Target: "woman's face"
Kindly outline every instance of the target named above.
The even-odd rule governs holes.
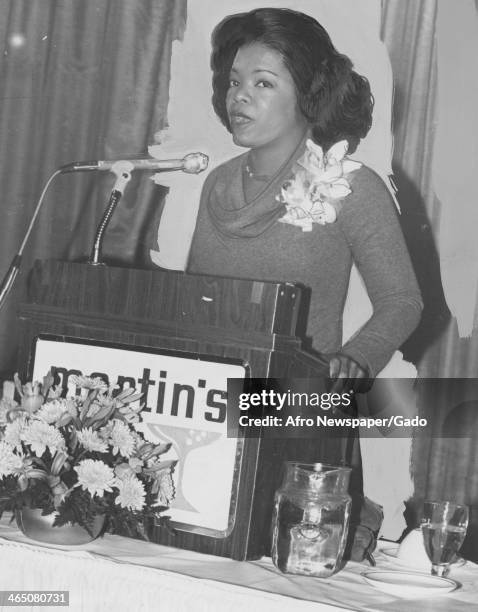
[[[230,83],[226,98],[226,106],[234,142],[238,145],[251,148],[290,146],[291,139],[296,140],[302,136],[307,122],[300,112],[297,103],[295,84],[279,53],[260,43],[253,43],[239,49],[236,54],[230,74]]]

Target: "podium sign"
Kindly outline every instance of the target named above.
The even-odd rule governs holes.
[[[226,437],[227,378],[245,378],[247,371],[244,365],[176,353],[110,345],[86,343],[78,339],[46,337],[38,337],[35,345],[33,379],[40,380],[51,369],[57,381],[70,396],[76,392],[70,381],[72,374],[99,377],[109,384],[120,388],[133,387],[144,393],[141,399],[143,423],[138,427],[149,441],[171,443],[172,447],[162,458],[178,460],[173,476],[175,488],[175,498],[168,512],[176,529],[195,530],[214,537],[226,537],[234,526],[240,458],[237,439]]]

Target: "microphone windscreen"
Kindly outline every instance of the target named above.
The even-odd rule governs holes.
[[[197,174],[203,171],[207,168],[209,160],[208,156],[202,153],[192,153],[185,156],[183,160],[183,168],[184,172]]]

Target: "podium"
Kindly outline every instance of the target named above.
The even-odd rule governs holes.
[[[303,350],[301,338],[296,335],[304,289],[296,284],[267,282],[207,276],[160,270],[142,270],[57,261],[40,261],[35,263],[30,275],[27,298],[20,308],[21,336],[19,354],[20,369],[26,380],[34,372],[35,348],[40,340],[56,342],[56,346],[97,347],[121,351],[141,350],[174,365],[173,360],[195,367],[199,365],[211,372],[217,367],[242,368],[245,378],[312,378],[327,375],[327,364],[321,357]],[[237,559],[256,559],[270,552],[270,529],[274,492],[280,484],[282,463],[286,460],[312,462],[345,463],[345,441],[321,436],[314,439],[276,439],[246,438],[236,444],[230,490],[230,510],[227,527],[218,529],[178,521],[175,535],[160,527],[152,527],[150,538],[159,543]],[[162,364],[157,371],[138,377],[144,389],[160,388],[160,380],[167,379]],[[180,385],[179,390],[193,386],[197,394],[206,386],[206,375],[194,375],[194,385]],[[199,457],[206,461],[208,448],[204,445],[194,462],[185,461],[196,470]],[[153,416],[159,419],[164,413],[162,405]],[[208,473],[201,472],[204,483],[208,485]],[[208,401],[208,405],[219,407],[220,402]],[[184,418],[192,415],[182,409]],[[98,371],[95,364],[91,364],[91,371]],[[185,430],[193,436],[195,430]]]

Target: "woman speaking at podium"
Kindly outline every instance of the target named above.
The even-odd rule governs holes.
[[[287,9],[266,8],[227,17],[216,28],[212,37],[213,107],[235,143],[249,150],[214,169],[205,181],[187,269],[192,272],[261,280],[299,282],[312,289],[307,331],[314,349],[328,357],[331,377],[337,379],[336,391],[346,379],[374,378],[419,322],[422,302],[391,196],[380,178],[370,169],[348,158],[371,127],[373,100],[367,80],[353,70],[351,60],[336,50],[324,28],[312,17]],[[346,344],[342,345],[342,315],[353,261],[358,267],[374,309],[371,318]]]

